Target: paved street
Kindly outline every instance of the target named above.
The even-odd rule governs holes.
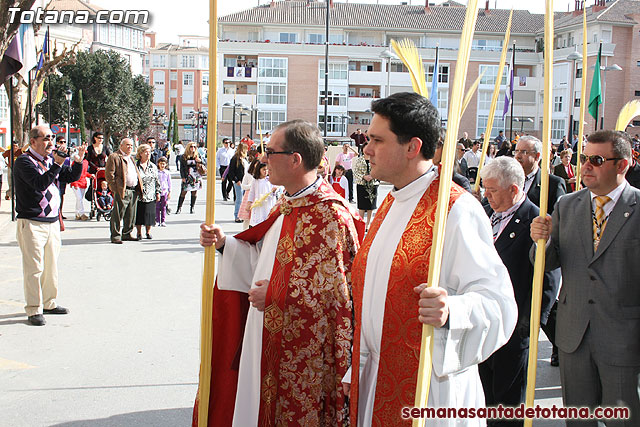
[[[66,230],[62,233],[63,245],[59,260],[60,278],[58,303],[72,310],[67,316],[46,316],[47,326],[39,327],[28,326],[25,314],[20,253],[15,240],[15,225],[7,221],[9,203],[3,200],[0,213],[0,351],[0,426],[17,427],[62,426],[190,426],[191,410],[196,391],[199,360],[200,295],[203,252],[198,244],[198,227],[205,215],[205,193],[201,190],[194,214],[169,215],[166,228],[152,228],[153,239],[114,245],[109,243],[108,221],[72,221],[75,196],[68,190],[65,202]],[[550,345],[542,335],[538,368],[537,403],[546,406],[561,404],[558,370],[549,366]],[[218,185],[217,219],[229,234],[241,231],[241,224],[233,223],[233,203],[222,202]],[[174,178],[171,206],[174,212],[180,183]],[[560,426],[558,421],[534,422],[538,426]],[[391,189],[382,187],[381,197]],[[188,212],[188,198],[182,212]]]

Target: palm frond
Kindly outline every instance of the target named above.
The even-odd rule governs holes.
[[[626,128],[635,116],[640,116],[640,101],[634,100],[627,103],[621,110],[618,117],[616,124],[615,129],[619,131],[625,131]]]
[[[428,91],[425,76],[424,66],[420,55],[415,45],[411,40],[404,39],[400,41],[392,40],[391,41],[392,46],[398,56],[409,70],[413,88],[415,92],[425,97],[428,97]]]
[[[471,86],[468,90],[463,101],[461,113],[461,117],[463,115],[474,94],[478,87],[480,82],[486,71],[486,68],[478,77]]]

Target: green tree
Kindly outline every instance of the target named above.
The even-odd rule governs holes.
[[[171,133],[173,122],[173,109],[170,113],[167,130],[167,141],[171,141]]]
[[[179,130],[178,121],[175,104],[174,103],[173,110],[173,116],[174,120],[173,127],[173,137],[172,141],[174,148],[179,142]]]
[[[82,89],[79,89],[77,98],[79,114],[78,117],[78,122],[81,138],[80,145],[87,142],[85,126],[85,120],[83,102],[83,96]]]
[[[92,53],[84,52],[78,53],[75,64],[61,67],[61,76],[51,77],[52,94],[51,99],[52,123],[61,122],[66,118],[66,101],[63,93],[68,87],[75,95],[81,88],[86,98],[83,103],[86,116],[86,123],[91,130],[104,132],[107,142],[112,137],[119,138],[141,133],[149,127],[152,96],[152,87],[145,82],[142,76],[133,76],[126,60],[117,52],[100,50]],[[70,122],[77,124],[75,118],[78,117],[77,104],[73,103]]]

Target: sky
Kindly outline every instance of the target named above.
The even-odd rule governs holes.
[[[90,0],[90,3],[95,4],[105,9],[116,10],[149,10],[151,18],[151,29],[157,33],[156,43],[169,42],[178,43],[178,35],[208,35],[209,0],[183,0],[179,2],[174,2],[151,0]],[[266,4],[271,0],[218,0],[218,15],[222,16],[254,7],[259,4]],[[512,7],[523,9],[523,0],[490,0],[490,8],[508,9]],[[545,5],[545,0],[531,0],[526,8],[533,13],[544,13]],[[567,11],[568,5],[573,9],[574,0],[554,0],[554,11]],[[396,4],[406,1],[414,5],[424,4],[424,0],[378,0],[379,3]],[[351,2],[368,3],[374,3],[376,0],[350,0]],[[479,7],[485,7],[485,0],[478,0]],[[441,3],[443,0],[428,0],[432,2]],[[468,0],[457,0],[458,2],[466,4]],[[346,0],[334,0],[339,3]]]

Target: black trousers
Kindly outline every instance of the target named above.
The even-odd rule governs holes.
[[[225,177],[222,181],[222,191],[223,199],[228,199],[230,190],[234,191],[234,195],[235,194],[235,190],[233,188],[233,183],[230,181]],[[220,176],[222,177],[228,166],[220,166],[219,168]]]
[[[504,406],[514,407],[525,401],[527,368],[528,362],[528,347],[521,348],[528,344],[528,340],[512,336],[512,338],[485,361],[478,366],[479,373],[485,394],[486,406],[496,406],[500,404]],[[524,426],[523,420],[493,420],[487,420],[489,426],[493,427],[500,426]]]
[[[349,202],[353,202],[354,187],[353,184],[353,173],[352,169],[347,169],[344,174],[348,181],[349,189]]]

